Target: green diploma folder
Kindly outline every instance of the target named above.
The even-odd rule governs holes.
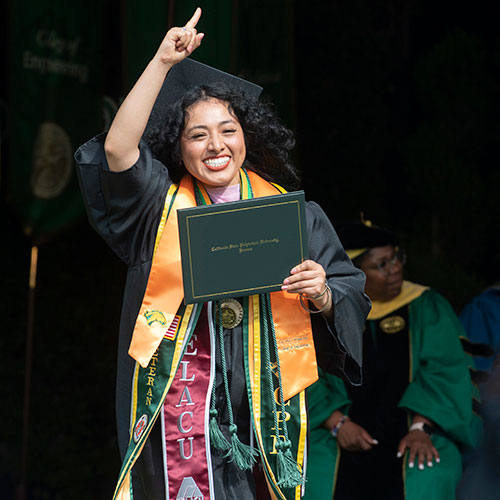
[[[178,210],[179,230],[185,300],[185,304],[263,293],[280,290],[282,283],[293,267],[308,258],[308,247],[303,190],[279,195]]]

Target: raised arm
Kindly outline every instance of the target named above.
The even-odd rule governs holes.
[[[130,168],[137,160],[139,156],[139,142],[143,134],[152,109],[167,74],[173,66],[187,57],[199,46],[204,35],[201,33],[197,33],[196,26],[201,15],[201,9],[197,8],[193,16],[184,27],[173,27],[167,33],[156,53],[120,107],[112,123],[105,142],[105,152],[110,170],[118,172]]]

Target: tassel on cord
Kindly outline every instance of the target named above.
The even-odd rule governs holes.
[[[277,464],[277,485],[284,488],[293,488],[299,486],[303,486],[305,481],[299,466],[293,456],[291,450],[291,443],[289,439],[286,418],[282,420],[283,430],[283,436],[279,436],[279,428],[277,414],[277,405],[274,397],[271,397],[274,408],[274,414],[276,434]],[[265,339],[264,348],[264,358],[267,365],[267,377],[270,393],[274,395],[274,386],[272,380],[271,369],[270,344],[268,322],[271,328],[271,335],[272,345],[276,361],[276,368],[278,380],[278,390],[280,407],[283,415],[286,414],[284,402],[279,356],[271,309],[269,294],[265,294],[262,299],[262,307],[265,319],[263,331]]]
[[[256,462],[256,459],[259,453],[254,448],[241,442],[238,437],[237,432],[237,427],[235,424],[231,424],[229,428],[231,435],[231,448],[227,455],[227,457],[231,456],[231,459],[240,470],[250,470]]]
[[[218,412],[215,405],[216,403],[216,380],[214,380],[212,385],[211,406],[209,412],[210,419],[209,420],[209,433],[210,443],[213,448],[218,451],[226,454],[231,452],[231,446],[229,442],[223,434],[220,428],[217,420]],[[216,306],[216,314],[218,315],[220,311],[219,310],[218,303]]]
[[[217,450],[223,452],[230,452],[231,446],[230,444],[223,434],[218,424],[217,419],[218,411],[214,408],[210,408],[209,432],[210,442],[212,447]]]
[[[290,448],[291,448],[291,444],[289,440],[281,440],[276,444],[277,454],[277,485],[284,488],[293,488],[300,485],[301,487],[304,483],[303,477],[297,466],[296,462],[293,458]]]
[[[217,449],[227,453],[223,456],[234,462],[237,467],[242,470],[249,470],[256,462],[258,451],[248,445],[241,442],[237,434],[237,426],[235,425],[229,391],[224,344],[222,323],[220,319],[220,306],[218,301],[216,304],[216,318],[218,326],[217,330],[218,334],[222,373],[225,396],[229,419],[229,431],[231,435],[230,441],[227,440],[220,429],[216,418],[218,413],[215,407],[215,402],[216,398],[215,391],[215,382],[213,386],[212,403],[210,413],[209,433],[212,445]]]

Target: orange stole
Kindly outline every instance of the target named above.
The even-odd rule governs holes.
[[[128,354],[142,366],[146,367],[163,338],[165,333],[175,317],[183,299],[183,285],[177,213],[178,209],[196,206],[192,175],[187,174],[182,179],[154,256],[146,290],[136,322]],[[309,314],[300,306],[297,294],[279,291],[270,293],[272,310],[278,346],[284,396],[286,400],[303,390],[318,379],[317,366]],[[248,171],[254,197],[277,195],[277,188],[253,172]],[[147,321],[154,312],[154,321]]]

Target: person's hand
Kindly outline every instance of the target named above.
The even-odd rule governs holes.
[[[367,451],[373,448],[373,446],[378,444],[378,441],[371,436],[363,427],[350,420],[346,420],[337,432],[337,441],[341,448],[350,451]]]
[[[171,65],[173,66],[189,56],[194,50],[200,46],[204,33],[197,33],[196,26],[201,16],[201,9],[198,7],[192,17],[184,27],[175,27],[170,29],[163,40],[157,52],[156,56],[162,63]]]
[[[326,273],[322,266],[314,261],[310,260],[306,260],[291,270],[291,275],[286,278],[283,282],[282,289],[290,293],[296,293],[303,294],[306,298],[312,302],[317,309],[321,309],[326,305],[328,300],[331,304],[332,299],[331,294],[325,289],[326,283]],[[317,299],[312,299],[317,296],[321,296]]]
[[[426,463],[428,467],[433,467],[433,460],[440,462],[439,453],[432,443],[431,437],[426,432],[419,430],[413,430],[404,436],[399,445],[397,456],[402,457],[407,448],[409,452],[408,461],[408,467],[413,468],[417,459],[418,469],[423,470]]]

